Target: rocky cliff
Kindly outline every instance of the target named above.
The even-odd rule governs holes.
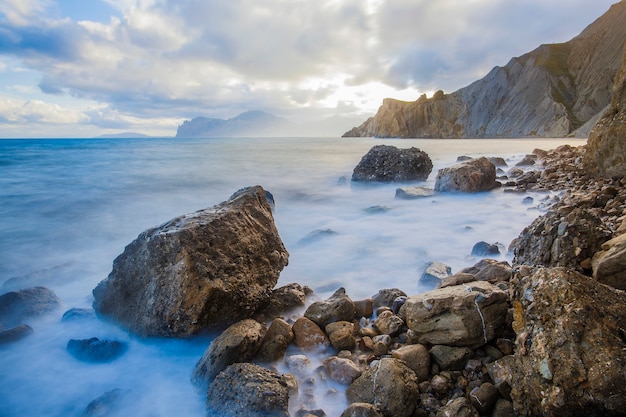
[[[595,122],[611,102],[613,81],[620,66],[623,48],[626,38],[626,0],[622,0],[584,30],[580,35],[565,43],[542,45],[533,51],[512,59],[505,67],[496,67],[483,78],[449,95],[438,90],[430,99],[423,95],[413,103],[386,98],[375,116],[344,134],[344,137],[407,137],[426,138],[557,137],[572,135],[585,137]]]

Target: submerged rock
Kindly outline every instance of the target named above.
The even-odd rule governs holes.
[[[434,190],[426,187],[415,186],[417,187],[405,187],[397,188],[395,194],[395,199],[408,199],[406,200],[424,198],[434,196]]]
[[[110,362],[118,358],[126,352],[127,348],[127,344],[117,341],[101,340],[95,337],[93,338],[80,340],[72,339],[68,341],[66,349],[72,356],[79,360],[87,362],[93,362],[97,363]]]
[[[44,315],[52,312],[60,308],[61,304],[60,300],[53,291],[44,287],[34,287],[17,291],[13,291],[0,295],[0,322],[6,327],[12,327],[22,324],[26,320]]]
[[[207,394],[207,406],[211,411],[213,415],[236,417],[240,416],[257,417],[289,417],[288,407],[289,399],[289,389],[286,379],[280,374],[250,363],[235,363],[220,372],[209,387]]]
[[[94,289],[94,307],[98,314],[112,319],[134,333],[143,336],[189,336],[207,328],[223,328],[229,324],[251,316],[259,306],[267,302],[283,267],[287,265],[288,255],[274,224],[271,207],[272,197],[259,186],[239,190],[227,201],[214,207],[179,217],[160,226],[142,233],[114,260],[112,273]]]
[[[132,400],[131,395],[131,391],[117,388],[107,392],[90,402],[81,415],[81,417],[109,417],[125,415],[124,408],[130,405]]]
[[[573,271],[563,268],[543,268],[535,270],[523,268],[512,281],[515,290],[513,327],[517,333],[517,350],[511,371],[512,389],[511,394],[516,412],[523,415],[563,416],[567,415],[606,416],[623,415],[626,405],[626,341],[623,327],[626,322],[626,313],[623,307],[626,303],[626,294]]]
[[[494,164],[484,157],[470,160],[445,168],[440,169],[436,177],[435,190],[441,192],[450,191],[473,192],[488,191],[494,189],[499,185],[496,181],[496,170]]]
[[[26,324],[22,324],[5,330],[0,330],[0,346],[16,342],[25,338],[33,333],[33,328]]]
[[[353,170],[352,181],[398,182],[411,181],[423,181],[427,179],[433,168],[432,162],[428,154],[417,148],[413,147],[406,149],[400,149],[393,146],[385,145],[377,145],[370,149]]]

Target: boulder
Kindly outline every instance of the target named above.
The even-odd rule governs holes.
[[[622,290],[626,290],[626,233],[604,243],[601,247],[602,250],[598,252],[593,256],[591,265],[592,267],[593,278],[600,282]]]
[[[5,330],[0,329],[0,346],[16,342],[30,335],[34,332],[32,328],[26,324],[22,324]]]
[[[208,388],[207,395],[207,407],[210,412],[208,415],[262,417],[270,416],[277,417],[288,417],[289,388],[286,379],[281,375],[254,364],[246,363],[235,363],[220,372]]]
[[[498,244],[491,244],[485,241],[481,241],[476,243],[472,248],[471,252],[471,256],[483,257],[487,256],[500,255],[500,249]]]
[[[349,350],[354,348],[356,344],[356,331],[353,323],[346,321],[340,321],[331,323],[326,326],[325,331],[334,349],[339,350]]]
[[[430,354],[434,361],[434,362],[438,364],[441,370],[446,371],[459,371],[464,369],[468,360],[472,357],[474,353],[472,349],[465,347],[457,347],[441,345],[435,345],[430,349]]]
[[[471,391],[469,395],[470,402],[479,413],[481,415],[490,415],[494,408],[499,397],[498,389],[490,382],[485,382]]]
[[[512,275],[512,268],[510,264],[506,261],[502,261],[487,265],[482,269],[475,275],[476,279],[482,281],[487,281],[491,283],[501,282],[510,280]]]
[[[555,267],[567,267],[586,273],[585,260],[589,261],[597,251],[601,250],[601,246],[610,236],[610,232],[599,217],[586,207],[565,206],[550,211],[534,220],[511,244],[510,250],[514,253],[513,265],[521,265]]]
[[[373,323],[372,326],[378,330],[381,334],[386,335],[397,335],[402,329],[404,325],[404,321],[400,317],[396,315],[390,310],[386,310],[381,312]]]
[[[333,356],[324,361],[325,370],[329,378],[334,381],[344,385],[349,385],[356,379],[361,376],[362,372],[360,368],[350,359]]]
[[[440,262],[428,262],[420,278],[420,283],[425,284],[432,285],[436,286],[440,284],[443,279],[452,275],[452,271],[451,267],[447,265]]]
[[[416,186],[414,187],[405,187],[397,188],[395,194],[395,199],[405,199],[407,200],[424,198],[434,196],[434,190],[426,187]]]
[[[368,403],[377,406],[384,416],[407,417],[412,415],[419,397],[416,374],[401,361],[393,358],[382,358],[375,363],[348,387],[346,394],[350,403]]]
[[[472,348],[477,348],[487,343],[495,337],[496,333],[505,323],[508,308],[507,301],[507,294],[494,285],[484,281],[477,281],[461,285],[437,289],[418,295],[409,297],[402,309],[401,315],[405,316],[407,325],[415,334],[420,344],[439,344],[453,346],[466,346]]]
[[[387,289],[381,289],[374,295],[372,297],[374,307],[380,307],[382,306],[391,308],[395,299],[402,296],[406,297],[407,295],[405,292],[397,288],[391,288]]]
[[[340,417],[384,417],[384,415],[379,411],[377,407],[372,404],[366,403],[352,403],[343,412]]]
[[[496,170],[494,164],[484,157],[481,157],[456,164],[446,168],[440,169],[437,175],[434,190],[440,192],[450,191],[473,192],[489,191],[497,187],[496,176]]]
[[[305,311],[304,316],[317,324],[320,328],[324,328],[330,323],[338,321],[353,321],[356,315],[356,308],[354,303],[346,293],[344,288],[339,288],[333,295],[326,300],[314,302]]]
[[[102,340],[95,337],[94,338],[78,340],[74,339],[69,340],[67,344],[66,349],[73,357],[79,360],[87,362],[101,363],[110,362],[118,358],[125,353],[128,348],[126,344],[118,341]]]
[[[257,314],[263,314],[266,320],[270,320],[281,316],[290,311],[299,307],[304,307],[307,295],[312,294],[313,290],[310,288],[296,283],[292,283],[272,290],[270,297],[266,304],[261,307]]]
[[[26,320],[42,316],[60,308],[61,302],[54,292],[47,288],[43,287],[34,287],[17,291],[13,291],[0,295],[0,322],[6,327],[12,327],[20,325]]]
[[[411,345],[406,345],[399,348],[392,352],[392,357],[401,360],[410,368],[415,372],[418,383],[427,380],[429,375],[431,362],[429,353],[425,346],[418,344],[413,344]]]
[[[583,165],[587,171],[597,174],[610,177],[626,175],[626,48],[624,50],[621,67],[615,78],[613,90],[613,97],[609,108],[598,121],[590,132],[583,161]]]
[[[107,392],[98,397],[89,403],[81,415],[81,417],[111,417],[124,415],[128,415],[126,408],[132,404],[132,392],[129,390],[125,390],[117,388]]]
[[[273,362],[283,358],[288,347],[293,340],[294,336],[291,325],[284,320],[276,317],[272,322],[263,339],[258,355],[258,359],[263,362]]]
[[[170,337],[189,336],[208,328],[222,328],[241,319],[248,318],[262,305],[267,302],[282,270],[288,261],[288,254],[275,227],[272,214],[273,199],[261,186],[255,186],[239,190],[225,202],[213,207],[176,218],[156,228],[143,232],[114,260],[112,273],[93,290],[95,311],[100,315],[114,320],[130,331],[141,336],[163,336]]]
[[[92,319],[96,318],[95,312],[93,309],[77,308],[71,308],[64,313],[61,320],[64,322],[87,319]]]
[[[191,378],[193,384],[198,387],[202,388],[212,381],[218,374],[228,366],[236,362],[243,362],[251,360],[255,357],[261,347],[266,330],[265,326],[252,319],[245,319],[234,324],[229,327],[216,338],[212,342],[196,365]]]
[[[417,148],[413,147],[406,149],[400,149],[393,146],[385,145],[377,145],[370,149],[354,169],[352,177],[352,181],[396,182],[415,181],[423,181],[427,179],[433,168],[432,162],[428,154]]]
[[[513,326],[517,334],[517,347],[511,371],[512,388],[511,394],[516,412],[521,415],[563,416],[567,415],[606,416],[623,415],[626,405],[626,338],[624,330],[626,294],[569,269],[561,268],[522,268],[512,281],[515,296],[513,300],[514,314]]]
[[[295,321],[292,327],[294,335],[294,344],[305,351],[322,351],[330,346],[330,341],[322,329],[313,321],[305,317],[301,317]]]

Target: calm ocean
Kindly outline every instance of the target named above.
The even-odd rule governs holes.
[[[207,337],[190,340],[137,340],[112,325],[93,320],[71,323],[59,322],[63,311],[72,307],[89,308],[92,301],[91,290],[110,273],[113,259],[142,231],[180,215],[217,204],[243,186],[261,185],[275,196],[275,224],[290,254],[289,265],[284,269],[278,285],[297,282],[311,286],[323,299],[343,285],[352,299],[368,298],[382,288],[398,287],[410,294],[429,289],[418,282],[425,264],[430,261],[446,262],[455,272],[478,261],[468,255],[478,240],[507,245],[541,212],[537,207],[546,195],[505,193],[501,190],[470,195],[448,194],[412,201],[393,199],[398,184],[368,185],[349,183],[352,170],[371,146],[384,143],[402,147],[416,146],[429,154],[435,167],[428,180],[414,185],[432,186],[438,169],[454,164],[458,155],[505,157],[510,167],[535,148],[551,149],[565,143],[580,145],[586,141],[577,139],[529,140],[403,140],[316,138],[244,138],[236,139],[90,139],[0,140],[0,293],[41,284],[53,290],[62,299],[64,310],[30,323],[36,333],[18,343],[0,348],[0,417],[79,416],[90,401],[113,388],[132,389],[134,401],[130,416],[204,416],[204,398],[193,391],[188,377],[210,341]],[[79,363],[64,350],[69,339],[92,338],[124,340],[131,347],[123,357],[110,364],[98,365]],[[346,405],[342,395],[328,397],[321,392],[314,405],[332,416],[339,415]],[[532,205],[521,202],[527,195],[534,198]],[[501,259],[511,261],[511,256],[503,253]],[[314,234],[329,229],[337,233]]]

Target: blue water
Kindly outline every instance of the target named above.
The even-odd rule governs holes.
[[[352,185],[349,180],[353,168],[373,145],[385,143],[401,147],[416,146],[430,154],[435,168],[427,181],[416,185],[433,186],[437,170],[454,163],[458,155],[503,156],[511,166],[535,148],[550,149],[564,143],[579,145],[585,141],[570,139],[538,140],[396,140],[320,138],[249,138],[241,139],[100,139],[0,140],[0,293],[41,284],[58,293],[64,308],[92,306],[91,289],[110,272],[113,259],[142,231],[183,214],[220,203],[241,187],[259,184],[275,195],[275,223],[291,257],[278,285],[297,282],[311,286],[323,298],[342,285],[353,299],[369,297],[382,288],[399,287],[409,294],[427,290],[418,280],[426,261],[441,261],[456,271],[477,261],[469,256],[473,244],[481,240],[506,245],[541,212],[537,207],[544,194],[529,194],[536,200],[532,205],[522,204],[523,195],[495,191],[473,195],[447,194],[421,200],[403,201],[394,199],[396,185]],[[141,341],[115,327],[95,320],[77,323],[60,323],[61,311],[30,323],[36,333],[21,342],[0,349],[0,416],[78,416],[90,401],[113,388],[132,388],[136,400],[131,414],[139,416],[204,416],[204,399],[191,388],[188,378],[210,339]],[[95,337],[125,340],[131,347],[121,359],[107,365],[87,365],[74,360],[65,350],[68,339]],[[345,406],[342,396],[326,399],[321,389],[315,405],[331,415],[339,415]],[[329,229],[337,232],[304,244],[301,240],[315,230]],[[370,213],[368,207],[384,206],[384,213]]]

